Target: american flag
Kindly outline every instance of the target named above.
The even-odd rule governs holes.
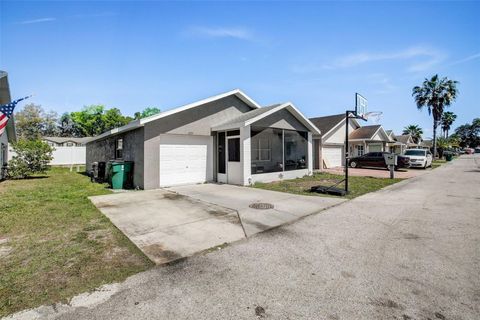
[[[5,128],[7,125],[8,120],[10,119],[13,113],[13,111],[17,103],[30,97],[31,96],[27,96],[27,97],[22,98],[1,106],[0,107],[0,135],[2,135],[5,130]]]

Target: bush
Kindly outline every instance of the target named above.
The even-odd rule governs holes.
[[[44,173],[49,169],[48,163],[53,159],[52,154],[53,148],[46,143],[39,140],[21,140],[13,145],[13,149],[16,154],[12,158],[9,162],[7,172],[8,179],[23,179],[37,173]]]

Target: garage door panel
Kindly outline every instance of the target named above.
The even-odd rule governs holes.
[[[337,167],[342,166],[343,162],[343,147],[340,146],[336,147],[335,146],[329,147],[325,146],[322,150],[323,153],[322,156],[326,163],[328,168]]]
[[[202,183],[206,181],[208,176],[207,170],[208,150],[208,143],[202,144],[189,144],[187,140],[184,144],[160,144],[160,187],[184,184],[197,183]]]

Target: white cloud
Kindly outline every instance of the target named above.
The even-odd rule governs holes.
[[[190,35],[199,37],[216,38],[230,38],[242,40],[253,40],[253,36],[251,32],[245,28],[241,27],[204,27],[198,26],[190,28],[187,32]]]
[[[452,63],[451,65],[454,65],[462,63],[467,62],[478,59],[480,58],[480,52],[475,54],[474,54],[463,59],[458,60]]]
[[[27,20],[19,22],[19,24],[33,24],[40,23],[49,22],[57,20],[56,18],[50,17],[45,17],[47,18],[42,18],[30,20]]]
[[[415,72],[425,70],[435,65],[444,60],[445,56],[442,52],[432,48],[422,47],[412,47],[400,51],[392,52],[378,52],[380,53],[367,52],[354,54],[342,57],[336,60],[331,67],[336,68],[345,68],[355,66],[361,64],[372,62],[392,60],[416,60],[412,62],[408,68],[408,71]],[[418,59],[422,59],[419,62]]]

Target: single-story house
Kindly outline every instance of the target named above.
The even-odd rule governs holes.
[[[134,162],[133,184],[139,188],[150,189],[185,184],[203,183],[209,181],[241,185],[247,185],[260,181],[264,182],[305,176],[313,173],[312,136],[321,133],[291,102],[262,107],[241,91],[237,89],[232,91],[202,100],[142,119],[135,120],[124,126],[106,132],[94,138],[86,144],[86,158],[87,170],[91,169],[92,163],[97,161],[122,160]]]
[[[433,140],[431,139],[425,139],[427,140],[422,140],[419,145],[420,148],[429,149],[433,148]]]
[[[16,136],[15,123],[13,115],[8,121],[7,125],[4,132],[0,136],[0,180],[5,178],[6,173],[5,169],[8,163],[8,143],[12,143],[16,142],[17,137]],[[11,102],[10,88],[9,89],[8,77],[7,73],[3,71],[0,71],[0,105],[7,104]]]
[[[400,135],[396,137],[398,142],[404,143],[403,144],[407,147],[404,149],[412,148],[417,148],[418,146],[418,145],[413,139],[411,134],[408,134],[404,135]],[[402,154],[403,152],[406,150],[403,150]]]
[[[343,166],[345,157],[344,147],[345,141],[345,113],[340,114],[321,117],[310,118],[310,121],[321,131],[321,135],[314,135],[313,140],[314,169],[319,169]],[[351,118],[349,121],[349,133],[361,127],[356,119]]]
[[[360,156],[367,153],[372,152],[381,152],[386,150],[387,145],[390,141],[390,139],[385,131],[381,125],[371,125],[367,126],[359,127],[349,134],[349,154],[354,157],[355,156]]]
[[[391,142],[387,143],[387,147],[388,151],[397,154],[403,154],[407,146],[406,144],[400,141],[398,141],[397,137],[394,133],[393,130],[386,130],[386,132]]]
[[[74,147],[85,146],[87,142],[92,138],[90,137],[77,138],[75,137],[42,137],[42,140],[46,142],[51,146],[54,147]]]
[[[314,135],[314,169],[320,169],[344,166],[345,162],[345,153],[344,149],[345,139],[345,113],[322,117],[310,118],[310,121],[321,131],[321,135]],[[349,120],[349,154],[351,157],[363,155],[368,152],[384,151],[390,139],[381,125],[362,126],[354,117]]]

